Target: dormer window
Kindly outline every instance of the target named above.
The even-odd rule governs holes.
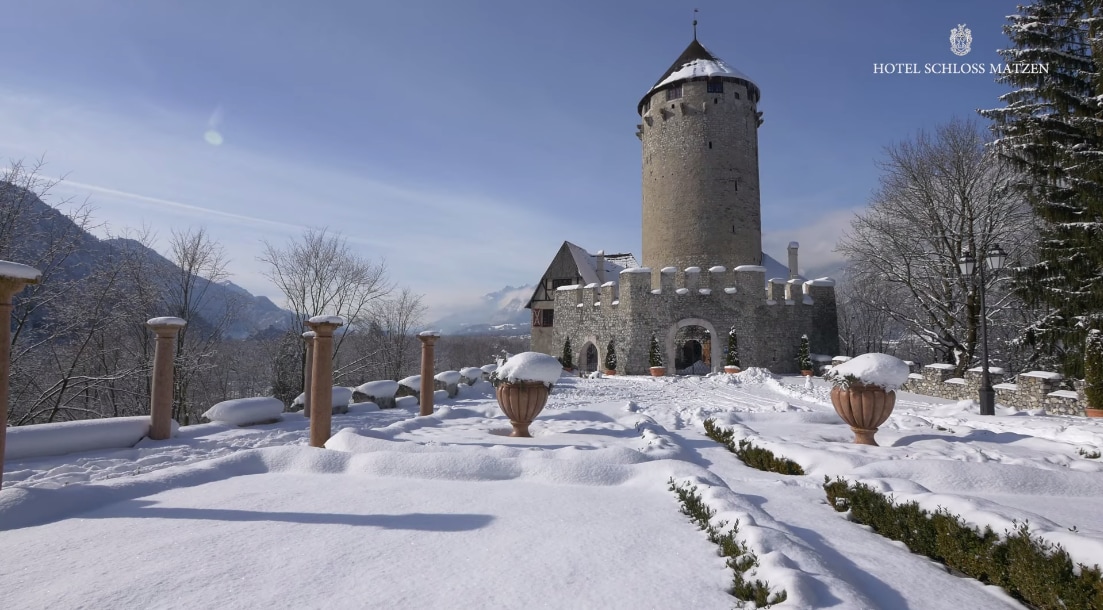
[[[680,83],[670,87],[666,91],[666,98],[668,101],[682,98],[682,86]]]
[[[707,81],[707,93],[723,93],[724,89],[722,80],[718,78],[712,78]]]

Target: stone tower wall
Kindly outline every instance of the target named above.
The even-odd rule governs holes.
[[[812,353],[838,354],[838,330],[833,282],[829,280],[801,281],[778,278],[767,285],[762,267],[746,266],[733,270],[717,267],[697,273],[658,272],[660,289],[652,289],[652,271],[646,268],[626,270],[620,274],[620,283],[559,288],[555,296],[555,345],[561,346],[568,336],[576,353],[580,354],[587,340],[594,342],[603,360],[607,343],[612,339],[617,349],[619,374],[647,374],[650,337],[655,336],[664,347],[668,374],[674,374],[674,335],[681,325],[703,326],[713,332],[713,370],[720,370],[729,327],[735,326],[740,339],[740,356],[743,367],[764,367],[776,373],[795,373],[801,335],[808,334]]]
[[[761,228],[757,133],[758,119],[755,100],[749,98],[745,82],[725,79],[723,93],[708,93],[706,80],[682,82],[683,98],[666,101],[667,89],[656,90],[644,105],[640,130],[643,169],[642,200],[643,247],[641,264],[656,269],[666,266],[681,268],[722,264],[730,266],[761,263]]]

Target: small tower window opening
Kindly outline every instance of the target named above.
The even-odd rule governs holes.
[[[712,78],[707,81],[707,93],[723,93],[723,81],[718,78]]]
[[[735,99],[740,99],[740,96],[738,92],[734,92],[734,95]]]
[[[666,97],[667,101],[682,98],[683,93],[681,84],[676,84],[666,90]]]
[[[711,141],[709,141],[708,144],[708,148],[711,149],[712,149],[713,146]]]

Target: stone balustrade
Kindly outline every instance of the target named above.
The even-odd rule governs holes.
[[[1038,371],[1019,373],[1013,382],[1005,381],[1003,368],[990,367],[989,373],[996,395],[996,403],[1019,410],[1044,410],[1051,414],[1084,416],[1085,399],[1082,380],[1073,380],[1074,390],[1062,389],[1063,377],[1057,373]],[[963,378],[952,377],[955,367],[949,364],[931,364],[923,367],[920,373],[912,373],[902,390],[919,394],[953,400],[966,400],[977,399],[983,373],[979,367],[967,370]]]

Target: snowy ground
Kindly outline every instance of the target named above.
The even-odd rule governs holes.
[[[787,608],[1019,608],[1001,590],[962,578],[855,523],[825,505],[824,475],[860,480],[932,509],[942,506],[972,522],[1002,531],[1025,519],[1035,532],[1066,547],[1077,561],[1103,564],[1103,461],[1079,454],[1103,449],[1103,421],[1003,411],[993,418],[976,415],[976,403],[956,403],[901,393],[894,414],[877,435],[881,448],[851,445],[852,434],[832,411],[827,384],[751,371],[706,377],[562,379],[526,440],[507,437],[509,427],[485,381],[463,389],[455,400],[438,400],[437,414],[419,419],[411,399],[400,399],[400,408],[380,411],[361,404],[334,418],[335,435],[324,450],[307,447],[307,420],[289,413],[281,423],[240,429],[218,424],[184,427],[172,441],[142,441],[136,448],[8,462],[0,498],[0,602],[3,608],[579,608],[731,608],[730,572],[707,539],[680,511],[667,480],[694,481],[719,518],[740,522],[740,535],[761,558],[757,576],[788,592]],[[752,470],[704,435],[700,422],[709,417],[804,467],[809,474],[795,478]]]

